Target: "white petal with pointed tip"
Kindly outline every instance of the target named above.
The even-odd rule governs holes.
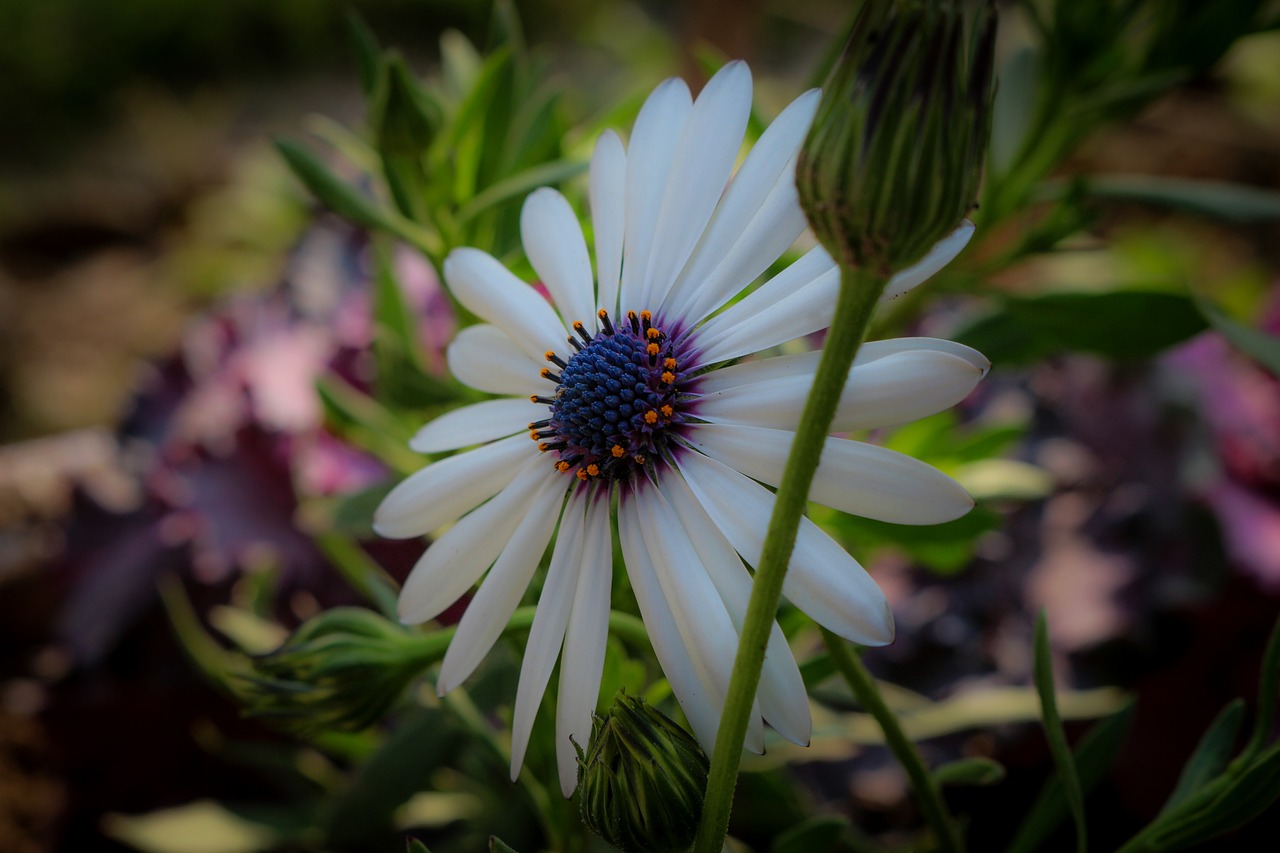
[[[945,352],[928,350],[913,350],[885,356],[852,370],[840,399],[831,432],[884,427],[913,421],[949,408],[967,397],[986,372],[967,360]],[[737,423],[781,429],[795,429],[812,381],[798,381],[792,378],[775,378],[748,385],[740,385],[707,394],[699,398],[693,412],[699,417],[712,422]]]
[[[539,376],[539,370],[547,364],[540,354],[537,361],[530,358],[498,327],[488,324],[479,324],[462,329],[447,349],[447,361],[450,372],[460,381],[473,388],[493,394],[526,396],[545,391],[548,383]]]
[[[389,538],[410,538],[428,533],[455,520],[508,485],[522,465],[539,454],[527,436],[520,435],[498,441],[430,464],[406,478],[385,497],[375,512],[373,527],[379,535]]]
[[[421,453],[435,453],[483,443],[527,430],[528,423],[547,418],[549,409],[546,405],[533,403],[527,398],[509,398],[483,402],[459,408],[436,417],[419,430],[409,443],[410,448]]]
[[[596,260],[597,292],[597,305],[617,316],[625,220],[626,176],[626,153],[620,138],[614,131],[608,130],[601,134],[595,146],[590,166],[589,192]]]
[[[659,85],[646,101],[637,117],[628,148],[626,185],[625,228],[620,306],[627,310],[642,310],[647,307],[640,303],[646,281],[655,232],[672,162],[693,103],[687,86],[683,81],[673,78]]]
[[[442,663],[437,681],[437,693],[443,695],[466,680],[490,650],[502,632],[525,592],[552,536],[563,502],[564,483],[555,477],[547,477],[544,485],[533,494],[523,516],[464,613]]]
[[[398,615],[403,623],[414,624],[432,619],[464,594],[494,562],[505,547],[522,518],[530,500],[545,484],[548,475],[543,461],[535,458],[522,468],[509,485],[491,500],[462,518],[430,546],[414,567],[401,591],[398,603]]]
[[[752,104],[752,83],[750,71],[744,62],[734,61],[727,64],[710,79],[695,101],[682,133],[666,183],[666,189],[659,213],[641,306],[660,306],[702,234],[727,184],[743,139]]]
[[[585,493],[579,489],[570,497],[566,504],[554,550],[528,639],[521,668],[512,723],[511,778],[515,781],[523,762],[535,716],[562,646],[580,571],[584,540]]]
[[[970,510],[974,502],[959,484],[935,468],[906,455],[884,448],[847,439],[828,437],[809,494],[809,500],[856,515],[897,524],[939,524],[959,518]],[[734,424],[701,424],[687,432],[687,441],[703,453],[759,481],[776,486],[781,479],[795,434],[789,431],[759,428]]]
[[[703,237],[677,279],[663,313],[693,322],[713,311],[762,272],[797,238],[806,225],[794,194],[794,158],[809,128],[821,93],[813,89],[797,98],[773,121],[753,147],[727,189]]]
[[[673,473],[663,481],[662,490],[688,535],[688,539],[725,605],[736,631],[741,633],[753,581],[738,555],[704,510],[681,476]],[[807,746],[811,733],[811,720],[806,688],[796,661],[779,626],[773,622],[758,688],[758,697],[763,718],[786,740]]]
[[[617,515],[619,535],[626,570],[635,594],[639,609],[663,672],[667,679],[698,740],[707,748],[714,744],[721,709],[699,679],[688,651],[680,641],[675,619],[658,583],[657,574],[641,532],[641,524],[635,506],[640,495],[633,494],[620,498]]]
[[[485,252],[470,248],[460,248],[452,251],[444,263],[444,273],[451,291],[461,304],[479,317],[499,327],[518,348],[534,361],[542,360],[544,352],[564,347],[567,331],[550,304],[529,285],[508,271],[501,263]]]
[[[927,280],[948,264],[965,248],[975,229],[974,224],[965,219],[956,229],[933,246],[919,262],[891,277],[880,300],[885,301],[897,298]]]
[[[595,328],[595,301],[591,263],[578,219],[568,201],[556,190],[544,187],[535,191],[526,198],[521,215],[522,242],[527,256],[543,284],[547,289],[567,328],[575,321],[583,321],[591,331]]]
[[[883,593],[860,565],[809,519],[802,517],[782,593],[821,625],[846,638],[869,646],[891,642],[893,635],[892,617]],[[715,524],[749,565],[758,565],[775,498],[766,488],[737,471],[693,451],[676,460],[683,476]]]
[[[609,500],[606,494],[592,500],[588,506],[580,573],[567,628],[562,655],[557,705],[556,738],[557,761],[562,792],[567,799],[578,784],[575,743],[586,751],[592,727],[592,716],[598,702],[608,631],[612,574],[612,540],[610,535]]]

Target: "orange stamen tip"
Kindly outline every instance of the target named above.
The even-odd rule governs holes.
[[[543,368],[540,370],[540,374],[543,378],[547,378],[551,372],[549,368]]]
[[[608,315],[606,309],[600,309],[597,315],[600,319],[605,319]]]
[[[640,315],[643,320],[651,320],[652,316],[651,312],[647,310],[643,310]]]
[[[611,452],[614,458],[620,458],[625,455],[625,451],[620,445],[615,445],[611,448]]]
[[[574,321],[572,325],[575,330],[580,330],[584,328],[584,324],[580,321]]]
[[[593,463],[593,464],[588,465],[586,470],[588,475],[592,477],[598,476],[600,472],[599,466]]]
[[[674,411],[673,407],[670,405],[665,405],[660,408],[662,413],[665,417],[669,418],[673,415]]]
[[[645,413],[644,418],[645,422],[649,424],[653,424],[657,422],[658,418],[657,412],[651,410]]]
[[[647,337],[652,340],[657,340],[661,336],[661,332],[656,328],[650,328],[647,333]]]
[[[571,466],[568,462],[563,460],[556,463],[554,467],[561,472],[567,472]]]
[[[661,375],[661,381],[666,384],[670,384],[674,382],[675,376],[669,370]]]
[[[647,346],[647,353],[652,356],[657,355],[660,350],[659,344],[652,343]]]
[[[666,358],[664,362],[664,367],[668,370],[674,371],[677,367],[677,363],[676,359],[672,358]]]
[[[636,454],[633,458],[636,464],[644,464],[646,457],[642,454]]]
[[[538,395],[530,395],[529,399],[534,403],[538,403],[539,402],[538,397]]]
[[[577,478],[583,481],[587,480],[588,478],[587,472],[583,469],[579,468],[576,473]]]
[[[556,355],[554,351],[547,350],[544,354],[544,358],[547,360],[552,360]]]

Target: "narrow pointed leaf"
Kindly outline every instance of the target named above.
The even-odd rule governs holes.
[[[1056,703],[1046,615],[1042,609],[1038,617],[1035,630],[1034,675],[1042,711],[1042,723],[1057,770],[1063,793],[1076,828],[1076,848],[1079,853],[1087,851],[1087,832],[1084,815],[1083,794],[1076,766],[1068,744]]]
[[[1223,709],[1203,736],[1196,749],[1184,767],[1175,788],[1162,810],[1162,814],[1170,811],[1219,775],[1227,767],[1244,715],[1245,706],[1243,700],[1237,698]]]

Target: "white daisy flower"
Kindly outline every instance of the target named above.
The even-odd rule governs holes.
[[[521,671],[513,713],[512,779],[523,763],[531,726],[558,656],[562,658],[555,734],[561,787],[567,797],[577,784],[572,738],[585,747],[602,677],[613,563],[611,528],[615,523],[628,576],[661,666],[695,734],[709,751],[714,742],[756,564],[791,442],[819,357],[818,352],[737,361],[825,328],[833,315],[840,272],[824,250],[818,247],[726,309],[807,227],[792,179],[796,158],[819,98],[816,89],[800,96],[772,123],[731,179],[753,99],[749,69],[737,61],[716,74],[695,101],[682,80],[667,80],[653,92],[638,115],[628,148],[613,131],[600,136],[590,166],[589,195],[595,239],[595,270],[576,215],[562,194],[544,188],[527,197],[521,221],[524,248],[551,301],[483,251],[459,248],[447,258],[443,274],[456,299],[485,322],[462,330],[447,351],[450,370],[466,385],[504,398],[462,407],[427,423],[410,444],[424,454],[479,446],[430,464],[396,487],[377,510],[375,529],[387,537],[416,537],[452,524],[426,551],[403,586],[398,611],[404,623],[430,621],[489,573],[470,602],[438,674],[441,695],[464,681],[488,652],[519,603],[559,525]],[[910,338],[866,343],[857,356],[832,428],[837,433],[903,423],[946,409],[964,398],[987,371],[988,361],[973,349],[942,340]],[[849,513],[896,523],[933,524],[960,517],[973,505],[960,485],[925,463],[871,444],[831,436],[813,484],[810,499]],[[803,518],[783,594],[820,624],[855,643],[890,643],[894,625],[885,597],[861,566],[818,526]],[[747,748],[762,749],[764,720],[791,742],[808,743],[810,708],[797,664],[775,624],[761,680]],[[943,267],[966,244],[973,227],[967,223],[889,284],[888,295],[898,295]]]

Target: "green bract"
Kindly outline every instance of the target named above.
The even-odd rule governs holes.
[[[989,136],[993,94],[992,73],[996,15],[993,6],[986,2],[970,27],[954,1],[868,0],[855,20],[849,39],[828,80],[812,126],[798,160],[796,182],[809,223],[824,246],[845,269],[863,267],[884,277],[920,259],[930,247],[958,226],[975,202]]]

